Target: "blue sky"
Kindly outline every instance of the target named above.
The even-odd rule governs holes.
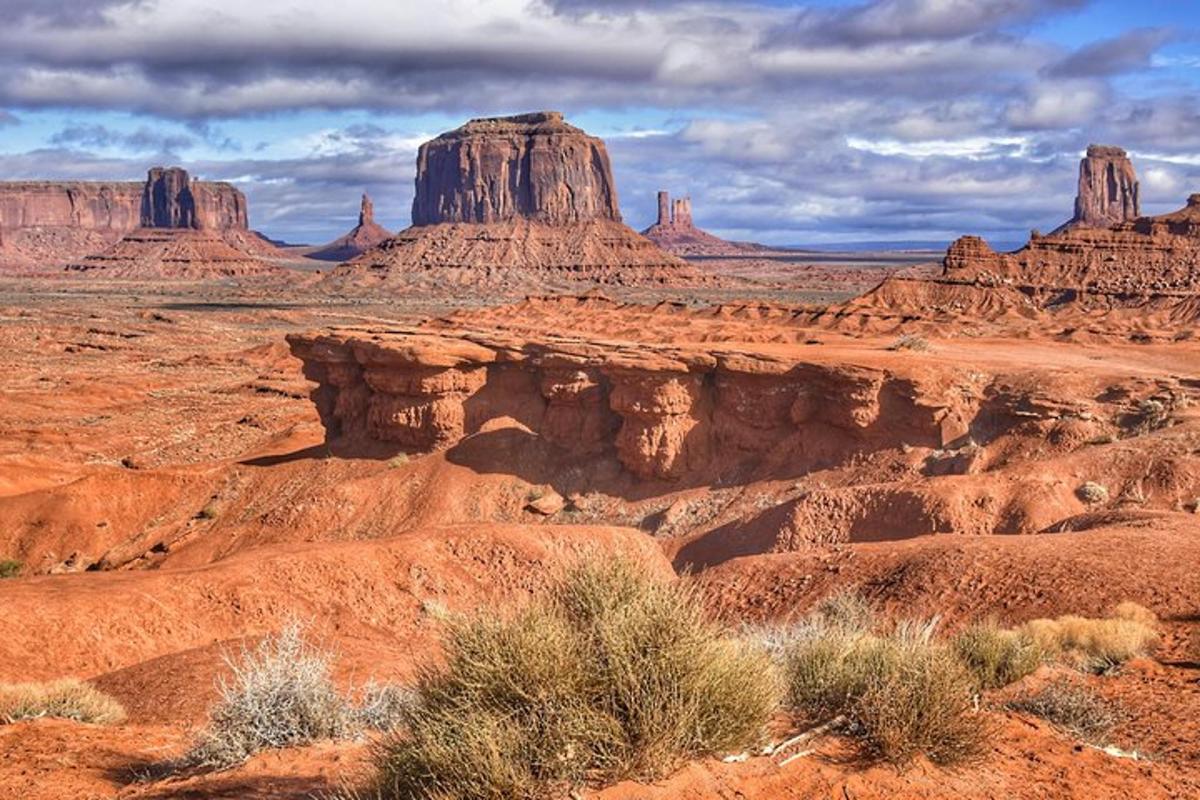
[[[335,238],[353,224],[361,191],[372,193],[381,222],[396,230],[408,224],[415,151],[420,142],[475,116],[553,108],[609,143],[625,218],[639,228],[650,222],[657,188],[692,196],[698,223],[728,237],[778,243],[943,240],[971,231],[1001,242],[1021,240],[1031,228],[1050,229],[1070,215],[1078,157],[1090,141],[1125,146],[1136,158],[1147,213],[1170,210],[1200,188],[1200,3],[1156,0],[860,0],[856,2],[449,0],[436,4],[388,0],[257,0],[0,0],[0,178],[129,179],[158,163],[182,164],[201,177],[235,181],[249,196],[252,225],[275,237],[314,243]]]

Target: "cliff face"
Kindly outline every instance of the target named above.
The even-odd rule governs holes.
[[[540,340],[532,342],[474,332],[470,338],[419,331],[348,330],[288,336],[292,352],[304,362],[305,376],[319,384],[312,395],[331,443],[368,449],[379,444],[414,450],[447,449],[500,417],[516,420],[569,457],[611,453],[627,471],[642,479],[703,482],[731,470],[771,462],[787,470],[848,459],[855,454],[907,443],[939,447],[966,431],[966,412],[952,395],[927,397],[912,378],[869,367],[807,363],[730,350],[644,345],[615,348],[603,342]]]
[[[603,142],[564,122],[559,112],[541,112],[503,118],[476,119],[421,146],[418,152],[416,190],[413,206],[413,225],[448,223],[493,223],[523,218],[556,225],[599,219],[621,221],[609,158]]]
[[[1079,185],[1074,216],[1070,223],[1095,227],[1109,227],[1137,219],[1140,215],[1140,186],[1132,163],[1123,149],[1109,146],[1091,145],[1080,165]]]

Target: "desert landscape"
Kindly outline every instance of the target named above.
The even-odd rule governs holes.
[[[1167,197],[1158,163],[1139,178],[1139,155],[1112,144],[1069,144],[1075,203],[1013,250],[961,228],[941,247],[881,240],[864,246],[760,244],[698,224],[733,194],[691,197],[677,168],[641,197],[617,186],[625,140],[594,135],[564,112],[515,108],[499,115],[471,114],[415,145],[411,177],[348,193],[340,235],[296,245],[279,237],[238,180],[200,180],[186,162],[145,162],[145,179],[61,179],[1,167],[0,292],[0,796],[26,800],[595,798],[601,800],[712,798],[1200,798],[1200,181]],[[397,193],[411,192],[411,218],[392,230],[376,218]]]

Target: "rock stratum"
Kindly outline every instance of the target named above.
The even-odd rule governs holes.
[[[602,141],[565,122],[559,112],[541,112],[508,117],[473,120],[422,145],[418,154],[412,226],[339,268],[332,277],[338,282],[367,284],[472,283],[530,286],[549,279],[631,284],[696,280],[698,276],[681,260],[663,251],[622,223],[609,157]]]
[[[130,232],[140,228],[185,228],[212,232],[232,245],[264,255],[271,247],[249,229],[246,198],[234,185],[221,182],[191,181],[185,169],[156,167],[150,170],[145,182],[62,182],[20,181],[0,182],[0,267],[23,269],[53,268],[105,250]]]
[[[1140,203],[1140,186],[1133,165],[1126,152],[1122,148],[1100,145],[1090,145],[1080,165],[1079,183],[1074,215],[1066,226],[1108,227],[1135,220],[1141,216]]]
[[[657,218],[655,223],[640,233],[668,252],[683,257],[724,257],[760,254],[767,249],[754,244],[727,241],[696,227],[693,221],[691,199],[686,197],[672,200],[668,191],[659,191],[657,197]]]

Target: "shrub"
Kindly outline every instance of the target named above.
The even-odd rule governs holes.
[[[1026,623],[1019,630],[1030,638],[1046,653],[1063,659],[1080,668],[1098,672],[1105,672],[1131,659],[1148,653],[1157,642],[1158,634],[1153,624],[1146,621],[1154,617],[1145,609],[1130,603],[1118,606],[1119,613],[1127,615],[1098,619],[1069,615],[1051,619],[1037,619]]]
[[[984,718],[972,710],[973,677],[951,648],[933,639],[934,624],[903,623],[890,633],[882,636],[862,630],[855,632],[832,627],[815,615],[795,628],[782,657],[790,705],[810,721],[825,721],[845,716],[849,730],[859,736],[868,752],[902,766],[920,753],[941,764],[954,764],[971,758],[980,752],[988,731]]]
[[[0,579],[12,578],[19,576],[22,571],[24,565],[21,561],[13,559],[4,559],[0,561]]]
[[[952,641],[955,652],[972,674],[977,688],[981,690],[1000,688],[1021,679],[1035,670],[1042,661],[1042,651],[1035,641],[1024,632],[1002,629],[993,619],[973,624],[956,635]]]
[[[254,650],[243,650],[240,659],[225,657],[233,678],[219,681],[220,698],[192,750],[184,756],[182,766],[225,768],[239,763],[260,750],[306,744],[320,739],[345,737],[355,733],[353,714],[349,705],[336,690],[330,677],[331,655],[311,646],[305,639],[303,626],[293,621],[277,635],[265,637]]]
[[[518,613],[500,619],[491,613],[452,621],[447,628],[445,667],[427,669],[417,683],[415,701],[403,711],[406,724],[379,744],[376,754],[379,793],[390,798],[527,798],[561,796],[569,786],[663,775],[688,758],[746,748],[761,742],[766,722],[778,701],[778,681],[766,652],[726,635],[705,618],[701,603],[686,583],[657,581],[644,569],[625,561],[603,563],[586,560],[564,574],[549,593]]]
[[[937,764],[950,765],[973,760],[982,753],[990,728],[984,717],[973,709],[973,677],[949,647],[902,630],[888,637],[877,639],[865,652],[868,666],[866,688],[855,704],[853,714],[869,751],[894,764],[903,765],[922,754]]]
[[[907,350],[917,352],[925,352],[932,349],[932,345],[925,337],[918,334],[904,334],[888,347],[889,350],[896,351]]]
[[[386,732],[397,727],[403,722],[405,711],[414,701],[415,693],[411,688],[387,683],[377,683],[371,679],[360,689],[353,707],[353,715],[357,723],[363,727]]]
[[[826,626],[848,633],[868,633],[877,623],[875,612],[869,601],[856,589],[842,589],[822,599],[815,607],[813,617]]]
[[[1103,698],[1087,687],[1076,682],[1059,679],[1035,693],[1023,697],[1006,704],[1010,709],[1039,717],[1085,741],[1097,745],[1104,745],[1113,728],[1128,716],[1120,706]]]
[[[44,683],[0,684],[0,723],[7,724],[40,717],[53,717],[98,724],[116,724],[124,721],[126,716],[123,708],[116,700],[82,681],[74,679],[63,679]]]
[[[207,504],[197,513],[196,518],[203,520],[213,520],[217,518],[219,514],[219,508],[215,502],[211,502]]]
[[[1090,481],[1083,484],[1076,490],[1076,494],[1081,500],[1090,505],[1094,505],[1107,502],[1109,498],[1109,490],[1104,486],[1095,482]]]

